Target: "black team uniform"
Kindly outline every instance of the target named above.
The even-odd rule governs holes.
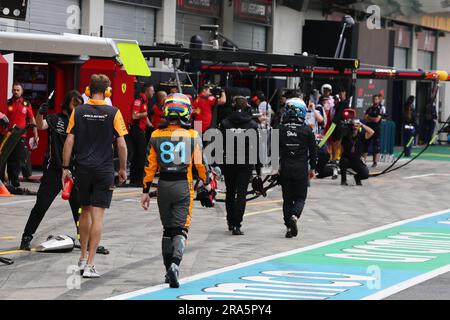
[[[280,125],[279,139],[280,153],[280,180],[282,188],[283,198],[283,208],[284,222],[288,230],[286,234],[287,239],[298,235],[297,221],[301,215],[306,201],[309,178],[308,175],[310,169],[315,171],[317,158],[317,149],[314,135],[310,127],[304,123],[301,119],[290,118]],[[309,168],[308,170],[308,160],[309,162]]]
[[[339,163],[341,171],[341,185],[347,185],[347,176],[346,178],[347,169],[350,168],[356,172],[354,178],[357,185],[362,185],[361,180],[368,179],[369,175],[369,171],[367,167],[361,159],[365,146],[365,130],[362,128],[360,128],[355,136],[350,132],[344,135],[342,141],[343,153]]]
[[[65,141],[67,135],[66,132],[69,120],[69,116],[61,112],[56,114],[48,115],[46,119],[48,126],[48,143],[49,147],[45,157],[45,166],[39,189],[37,193],[37,197],[35,205],[32,209],[22,237],[21,250],[30,250],[30,243],[37,229],[49,208],[59,193],[62,189],[62,154]],[[77,188],[73,187],[69,201],[76,227],[78,222],[80,205]]]
[[[374,157],[374,162],[373,166],[375,167],[377,165],[375,155],[381,153],[381,121],[377,122],[367,121],[369,122],[365,123],[368,127],[374,130],[374,133],[372,137],[368,139],[364,139],[364,146],[363,151],[366,155],[369,150],[369,146],[372,142],[372,153]],[[378,116],[382,116],[381,104],[377,105],[373,105],[366,110],[365,114],[373,118],[377,118]]]
[[[221,122],[221,127],[224,139],[224,150],[226,155],[227,151],[227,144],[233,144],[234,152],[234,158],[230,159],[225,156],[224,163],[224,172],[226,188],[226,205],[228,228],[235,235],[243,235],[241,229],[241,225],[246,206],[246,199],[247,191],[251,176],[255,165],[259,176],[260,174],[260,165],[258,161],[258,137],[255,142],[257,144],[252,146],[251,139],[246,138],[245,145],[245,160],[243,164],[238,164],[239,157],[236,155],[243,150],[238,150],[236,140],[232,142],[227,140],[227,132],[238,138],[249,133],[247,132],[253,130],[257,138],[258,136],[258,125],[247,112],[240,110],[235,110]],[[250,153],[256,154],[256,163],[251,163]]]

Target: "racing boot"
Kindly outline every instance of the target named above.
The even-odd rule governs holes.
[[[162,252],[163,260],[165,267],[166,271],[168,270],[172,262],[173,248],[172,243],[172,239],[169,237],[163,237],[162,240]]]
[[[290,228],[287,228],[287,231],[285,235],[286,238],[292,238],[292,236],[293,238],[292,233]]]
[[[184,253],[186,245],[186,242],[187,236],[183,235],[177,235],[172,238],[173,252],[172,261],[171,259],[172,264],[174,263],[179,266],[181,263]]]
[[[30,251],[31,249],[31,242],[33,238],[33,237],[29,235],[23,234],[20,246],[20,250]]]
[[[232,231],[232,235],[244,235],[244,232],[239,228],[241,227],[234,227]]]
[[[180,284],[179,283],[178,276],[179,278],[179,266],[174,263],[172,263],[167,272],[167,276],[169,281],[169,284],[170,288],[179,288]]]
[[[296,237],[298,234],[298,228],[297,224],[298,218],[294,215],[292,215],[289,222],[290,222],[290,230],[292,237]]]

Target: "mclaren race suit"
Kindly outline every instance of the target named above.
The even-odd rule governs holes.
[[[145,169],[145,176],[143,181],[144,193],[148,193],[155,174],[159,170],[158,195],[158,205],[162,224],[164,228],[162,247],[164,262],[167,270],[172,263],[180,264],[183,253],[188,230],[190,226],[194,198],[193,177],[193,166],[195,166],[199,177],[205,185],[209,184],[209,167],[205,163],[202,154],[202,143],[198,133],[192,129],[185,129],[177,125],[170,124],[165,128],[161,128],[153,132],[150,141],[150,152],[148,158],[148,165]]]

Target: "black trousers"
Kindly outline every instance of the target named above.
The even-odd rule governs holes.
[[[330,159],[330,155],[329,154],[326,150],[320,149],[317,152],[317,159],[318,157],[316,169],[317,174],[317,178],[320,179],[332,176],[333,174],[333,166],[329,165],[328,164]]]
[[[228,224],[233,227],[241,227],[246,206],[246,196],[249,183],[253,168],[253,165],[224,165],[224,173],[226,188],[226,197],[225,201],[226,205],[227,217]]]
[[[282,188],[283,206],[283,210],[284,222],[287,227],[289,226],[289,221],[292,215],[296,216],[298,219],[301,216],[305,203],[307,197],[308,183],[308,166],[306,162],[301,169],[296,172],[286,172],[286,174],[281,173],[280,180]]]
[[[26,179],[32,176],[32,170],[31,157],[31,153],[29,149],[24,145],[24,161],[22,162],[21,173],[22,171],[22,176]]]
[[[348,167],[349,168],[350,168],[356,172],[355,179],[358,180],[364,180],[369,178],[369,170],[367,167],[360,158],[352,158],[342,157],[339,163],[341,171],[341,180],[344,182],[348,181],[347,180],[346,175]]]
[[[130,130],[130,134],[131,142],[133,150],[133,154],[131,159],[130,172],[130,183],[137,184],[142,184],[143,179],[144,175],[144,171],[146,154],[146,144],[145,131],[141,130],[137,125],[132,125]]]
[[[18,142],[9,156],[7,162],[7,167],[8,179],[11,184],[19,183],[19,176],[21,172],[22,167],[25,160],[25,141],[22,137]]]
[[[62,186],[61,177],[62,179],[62,171],[59,169],[47,169],[43,174],[37,196],[36,202],[31,212],[24,231],[24,235],[28,236],[32,236],[36,231],[49,208],[61,190]],[[76,228],[79,217],[78,211],[80,207],[77,188],[73,187],[69,201],[73,216]]]

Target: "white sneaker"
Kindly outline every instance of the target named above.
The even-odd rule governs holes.
[[[338,177],[338,171],[337,167],[333,167],[333,171],[332,180],[336,180]]]
[[[80,274],[81,275],[83,275],[84,271],[84,270],[86,267],[87,263],[87,259],[80,259],[78,262],[78,266]]]
[[[100,276],[100,274],[96,271],[95,266],[91,265],[86,265],[85,270],[84,268],[83,278],[99,278]]]

